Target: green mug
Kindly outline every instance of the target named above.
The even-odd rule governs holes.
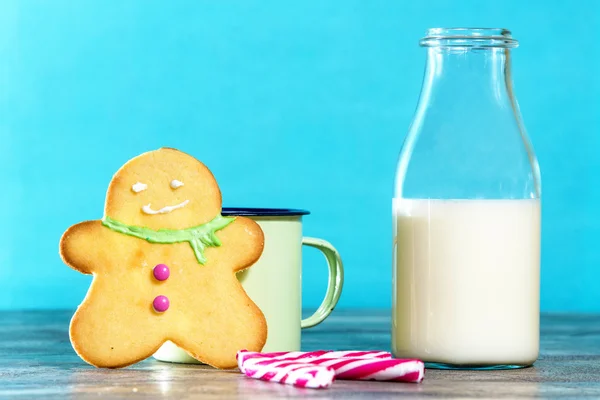
[[[259,260],[250,268],[238,274],[238,278],[248,295],[262,311],[266,318],[268,329],[267,341],[263,349],[264,352],[285,351],[299,351],[301,344],[301,329],[313,327],[327,318],[338,302],[343,287],[343,265],[338,251],[326,240],[302,236],[302,217],[309,214],[309,211],[286,209],[239,208],[223,208],[222,214],[226,216],[244,216],[255,220],[264,232],[265,240],[264,250]],[[302,253],[302,245],[317,248],[325,255],[329,270],[329,280],[325,298],[314,314],[305,319],[301,319],[302,303],[301,279]],[[154,355],[156,359],[169,362],[194,363],[199,362],[168,340]]]

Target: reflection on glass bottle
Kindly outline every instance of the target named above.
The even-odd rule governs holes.
[[[400,154],[393,205],[394,239],[394,263],[392,348],[396,357],[420,357],[431,367],[509,368],[530,365],[537,359],[539,344],[540,206],[541,186],[537,160],[524,128],[512,87],[509,51],[518,45],[508,30],[500,29],[438,28],[429,30],[420,45],[427,48],[427,62],[422,90],[414,119]]]

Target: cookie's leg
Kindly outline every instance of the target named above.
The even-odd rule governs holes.
[[[121,286],[114,280],[109,281],[100,277],[95,277],[94,281],[86,298],[72,318],[70,328],[70,336],[73,347],[82,359],[91,364],[98,367],[117,368],[127,366],[149,357],[164,343],[164,327],[168,324],[161,320],[162,315],[157,315],[151,308],[151,303],[137,298],[134,290]]]
[[[241,288],[240,283],[232,276],[219,286],[219,292],[212,293],[213,301],[202,304],[201,296],[191,301],[199,303],[192,306],[187,315],[185,326],[185,330],[177,329],[170,333],[169,338],[195,358],[215,367],[228,369],[236,367],[236,353],[243,349],[254,351],[261,351],[266,341],[267,333],[266,322],[262,313]]]

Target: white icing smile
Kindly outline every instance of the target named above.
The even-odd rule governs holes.
[[[176,205],[170,206],[166,206],[158,210],[154,210],[151,208],[151,204],[144,205],[141,210],[146,214],[153,215],[170,213],[171,211],[185,207],[189,202],[189,200],[186,200],[181,203]]]

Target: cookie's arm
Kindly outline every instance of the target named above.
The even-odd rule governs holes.
[[[85,274],[90,274],[95,271],[98,264],[99,254],[98,250],[102,245],[102,240],[100,240],[104,232],[104,228],[99,220],[83,222],[72,226],[64,233],[60,240],[59,251],[61,257],[66,264],[72,268]]]
[[[222,230],[217,232],[217,235],[222,242],[221,249],[219,249],[220,257],[227,258],[227,264],[232,268],[234,272],[242,270],[249,267],[257,261],[262,253],[264,245],[264,236],[262,231],[258,224],[249,218],[241,217],[236,217],[235,221]]]

